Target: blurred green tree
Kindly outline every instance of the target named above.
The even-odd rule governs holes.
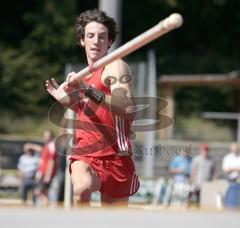
[[[0,112],[7,111],[19,114],[44,115],[53,99],[45,92],[44,81],[54,75],[59,80],[63,80],[64,74],[64,66],[66,62],[77,63],[85,61],[84,52],[76,44],[74,33],[74,25],[76,16],[84,10],[98,7],[98,0],[87,1],[65,0],[8,0],[0,7],[0,86],[1,92],[0,103],[1,107]],[[184,26],[161,38],[161,40],[155,41],[128,57],[129,60],[145,59],[147,48],[155,48],[157,56],[158,75],[164,74],[189,73],[225,73],[239,68],[240,48],[240,13],[240,1],[236,0],[187,0],[183,1],[171,0],[152,0],[130,1],[123,0],[123,29],[122,36],[123,44],[157,23],[161,19],[173,12],[180,12],[184,18]],[[213,89],[206,90],[186,88],[178,88],[176,96],[177,108],[183,115],[192,112],[200,112],[213,106],[216,111],[226,110],[230,111],[231,107],[232,91],[228,89],[219,90]],[[205,96],[207,99],[196,99]],[[189,111],[188,107],[192,107]]]

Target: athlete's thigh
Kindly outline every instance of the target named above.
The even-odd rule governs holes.
[[[105,194],[101,192],[101,202],[102,206],[121,206],[126,207],[128,206],[129,198],[130,197],[118,198],[114,198]]]
[[[73,188],[75,189],[84,187],[89,187],[92,192],[100,190],[101,186],[101,182],[100,179],[96,173],[91,166],[87,163],[83,161],[79,160],[75,161],[71,164],[71,171],[72,169],[71,175],[71,179],[73,184]]]

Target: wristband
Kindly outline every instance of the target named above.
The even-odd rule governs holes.
[[[105,97],[105,93],[93,87],[89,86],[88,86],[85,91],[85,95],[88,97],[97,104],[100,104],[104,101]]]

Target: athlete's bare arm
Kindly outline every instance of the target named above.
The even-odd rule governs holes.
[[[132,118],[134,113],[133,112],[134,102],[133,104],[132,83],[132,74],[130,69],[128,65],[123,61],[119,59],[119,60],[116,61],[106,66],[103,72],[102,77],[101,79],[104,84],[109,85],[110,83],[111,95],[106,95],[104,100],[105,101],[101,104],[106,107],[112,111],[115,114],[123,116],[127,118]]]
[[[132,74],[130,69],[128,65],[123,61],[119,59],[106,66],[103,72],[101,79],[104,84],[108,86],[110,85],[112,95],[106,95],[104,100],[102,104],[101,104],[109,109],[115,114],[123,116],[132,119],[134,115],[133,108],[134,108],[132,90]],[[73,93],[74,87],[64,82],[64,83],[59,86],[54,79],[51,82],[46,80],[47,91],[59,102],[63,105],[77,112],[77,104],[78,100],[77,96],[73,96]],[[77,73],[74,72],[70,72],[69,77]],[[81,85],[84,87],[84,84]]]

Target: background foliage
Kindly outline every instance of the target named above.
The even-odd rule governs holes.
[[[78,0],[8,0],[0,7],[0,89],[1,93],[0,100],[0,113],[2,117],[0,123],[0,133],[7,133],[8,129],[3,123],[6,118],[26,118],[30,116],[38,118],[47,118],[47,111],[53,100],[46,92],[44,86],[45,80],[53,76],[61,81],[64,77],[64,68],[66,63],[77,63],[85,61],[84,51],[76,43],[74,32],[75,17],[84,10],[98,7],[98,1]],[[123,0],[123,21],[122,44],[154,25],[161,19],[173,12],[180,12],[184,17],[184,26],[161,39],[161,41],[155,41],[128,57],[128,61],[142,60],[146,58],[146,49],[155,48],[157,56],[158,75],[164,74],[205,73],[225,73],[239,68],[240,46],[239,40],[240,36],[240,1],[236,0],[151,0],[129,1]],[[230,88],[179,88],[176,92],[175,96],[177,103],[177,114],[188,116],[199,114],[203,111],[235,111],[239,109],[236,103],[239,93]]]

